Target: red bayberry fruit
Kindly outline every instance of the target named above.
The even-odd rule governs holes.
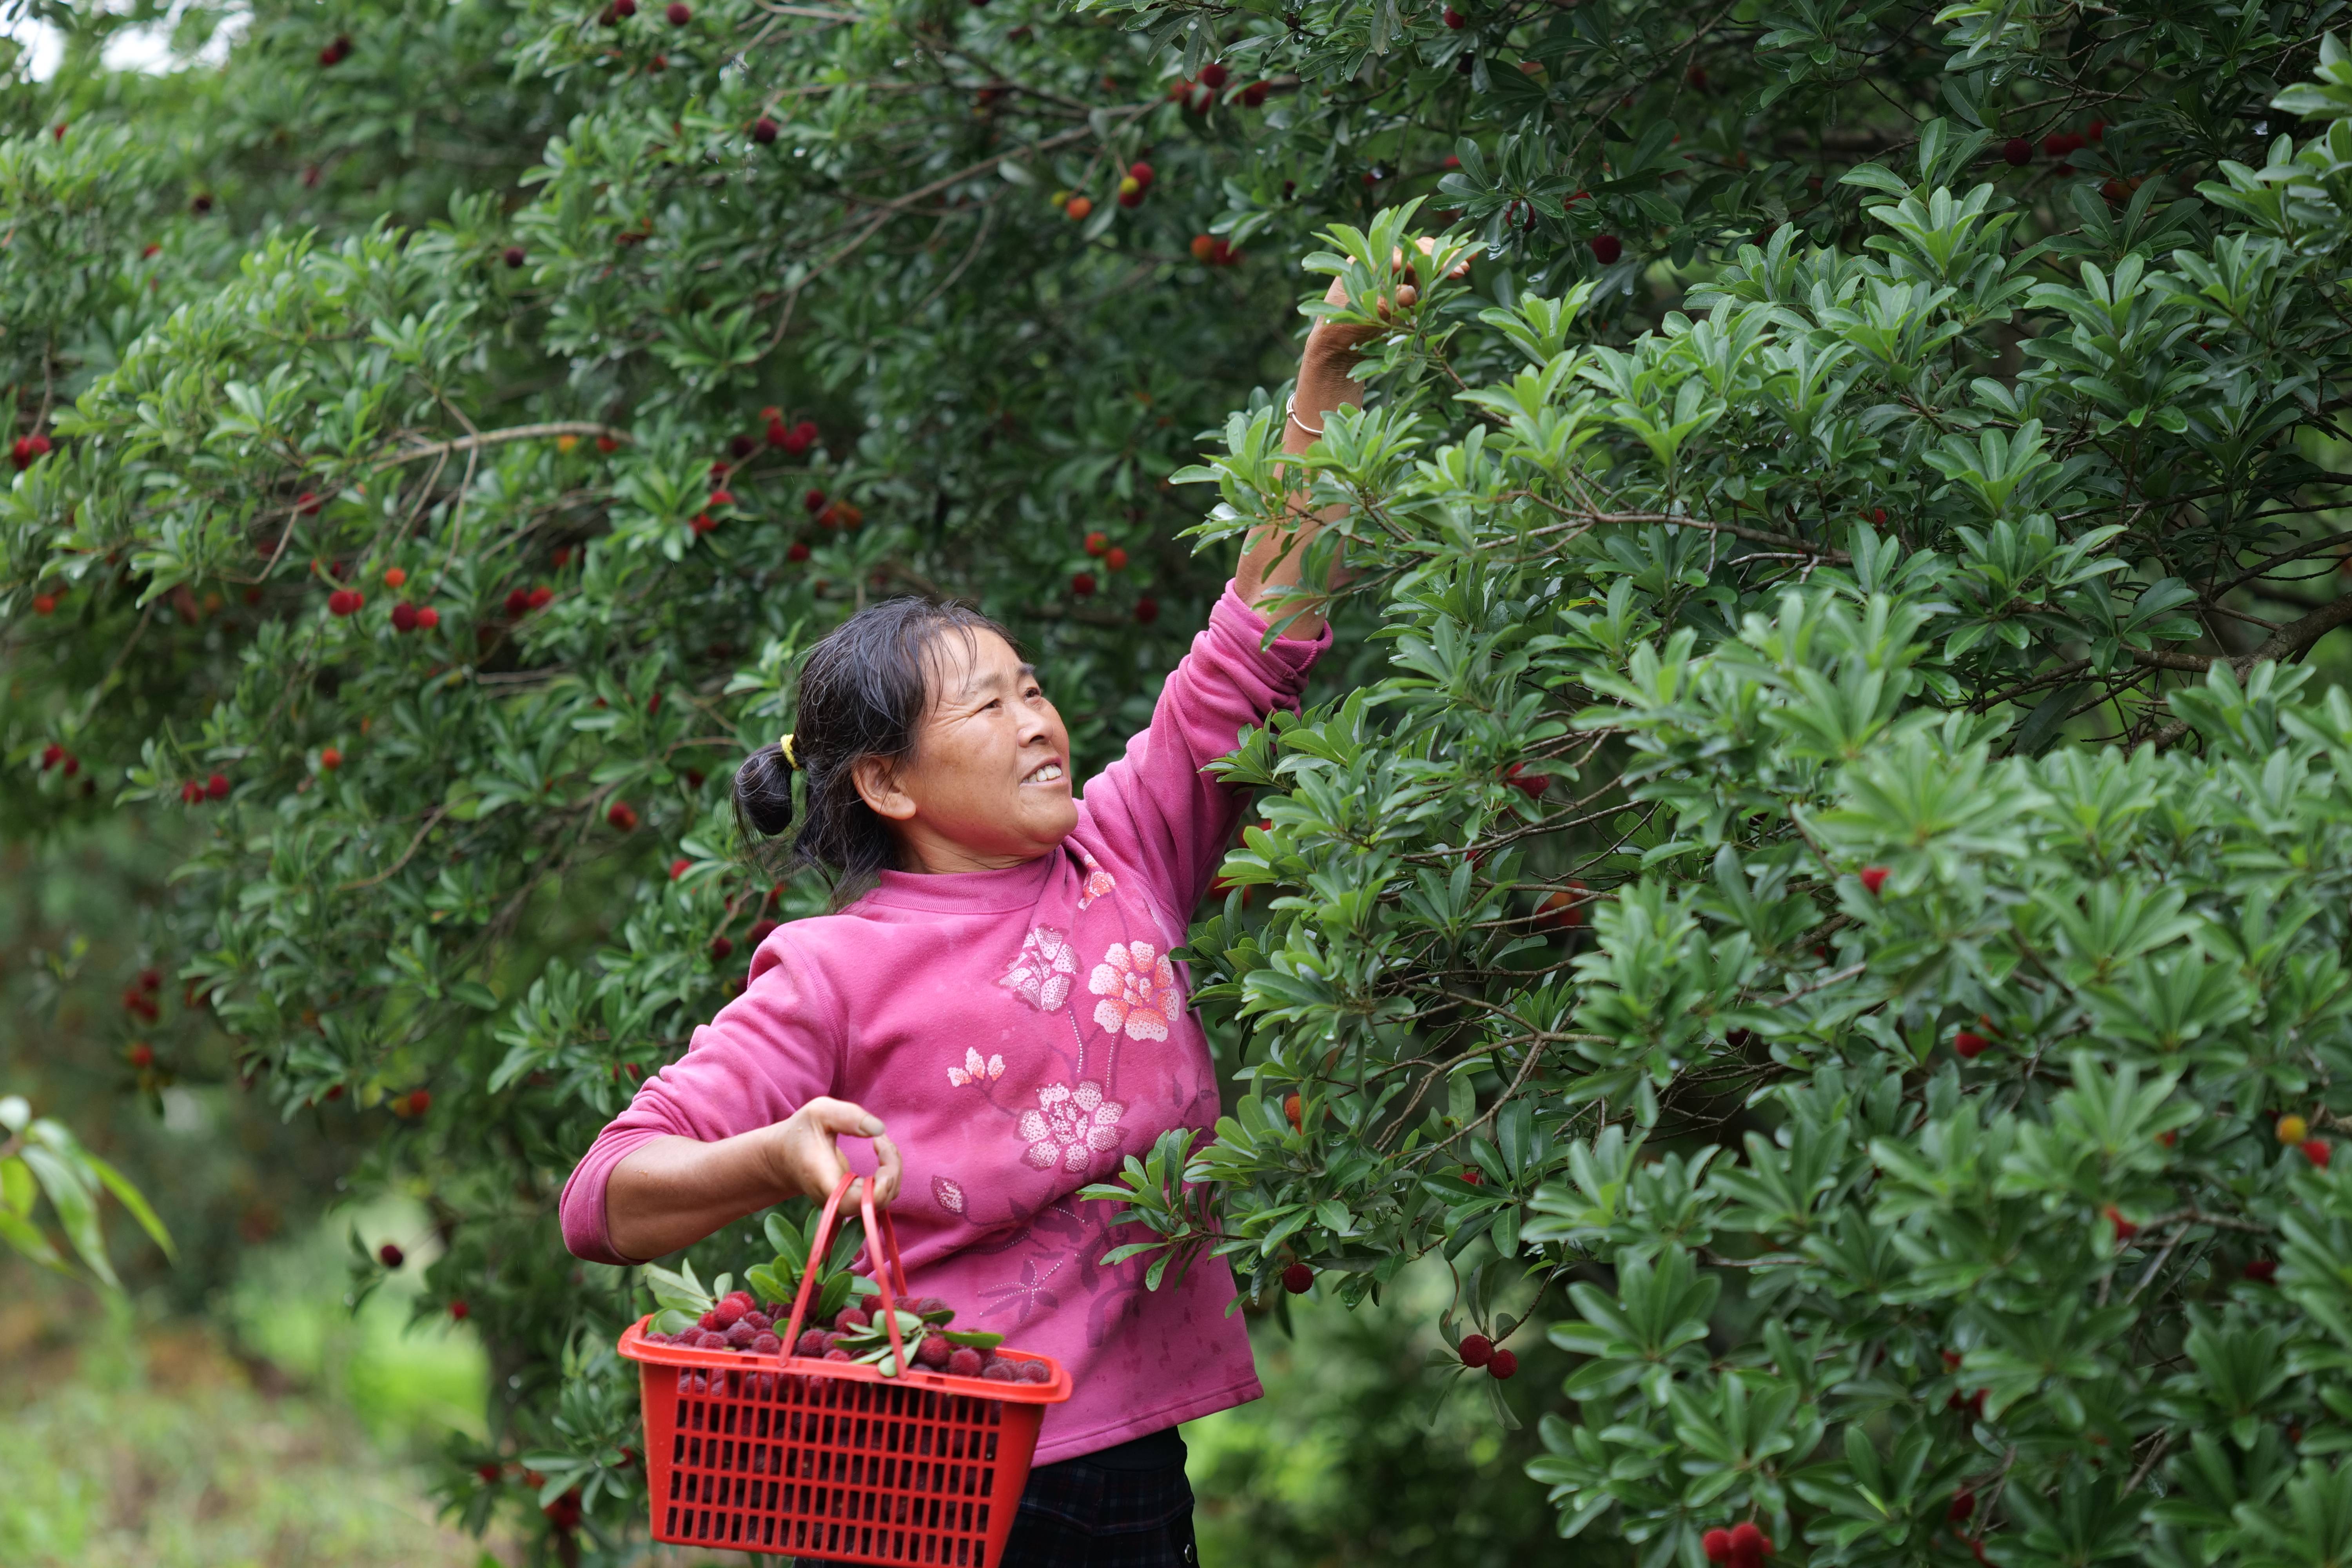
[[[519,619],[530,610],[530,595],[526,590],[517,588],[508,592],[504,601],[505,614],[511,619]]]
[[[63,759],[66,753],[61,744],[52,742],[43,751],[40,765],[41,771],[47,771]]]
[[[734,505],[736,499],[730,490],[720,488],[711,491],[707,500],[707,506],[713,509],[719,509]]]
[[[497,1464],[487,1463],[477,1468],[476,1474],[486,1484],[497,1485],[502,1479],[503,1473],[502,1467]]]
[[[619,444],[617,439],[610,436],[599,435],[594,441],[600,453],[610,454],[617,450]]]
[[[2120,1245],[2130,1240],[2137,1232],[2139,1226],[2123,1216],[2116,1206],[2110,1205],[2105,1207],[2104,1214],[2115,1229],[2116,1243]]]
[[[356,590],[343,589],[335,591],[330,597],[329,605],[331,613],[340,617],[347,617],[363,607],[365,596]]]
[[[418,623],[418,611],[416,606],[403,601],[394,606],[389,618],[396,630],[404,633],[414,630]]]
[[[2328,1143],[2322,1140],[2313,1139],[2305,1142],[2300,1146],[2301,1151],[2312,1163],[2323,1169],[2329,1165],[2331,1151]]]
[[[1531,798],[1538,798],[1549,789],[1551,780],[1549,776],[1528,772],[1525,763],[1510,763],[1504,781],[1511,787],[1517,788]]]
[[[321,767],[329,771],[333,771],[340,768],[343,759],[339,750],[331,745],[321,749],[319,761]]]
[[[1294,1263],[1285,1269],[1281,1277],[1284,1289],[1290,1294],[1300,1295],[1307,1293],[1312,1287],[1316,1277],[1313,1268],[1302,1263]]]
[[[625,801],[614,801],[607,810],[606,818],[610,826],[625,833],[633,831],[638,823],[638,814]]]
[[[306,491],[301,493],[297,497],[296,507],[299,515],[310,516],[316,515],[320,510],[322,503],[315,493]]]
[[[827,503],[827,497],[824,490],[812,488],[804,492],[803,499],[804,510],[810,513],[814,514],[824,510]]]
[[[419,607],[416,616],[416,624],[421,628],[429,630],[437,626],[439,620],[438,610],[431,605]]]
[[[55,609],[57,601],[54,595],[43,594],[35,596],[32,602],[32,606],[36,615],[45,616],[51,615]]]
[[[1262,107],[1268,94],[1270,84],[1263,79],[1252,83],[1243,89],[1240,97],[1240,100],[1246,108],[1255,109]]]
[[[1096,590],[1097,584],[1093,573],[1080,572],[1073,574],[1070,583],[1071,591],[1075,595],[1082,597],[1091,595]]]
[[[404,1261],[404,1253],[396,1244],[387,1242],[379,1248],[377,1256],[384,1268],[394,1269],[401,1268]]]
[[[209,775],[205,784],[205,793],[208,797],[216,801],[226,798],[230,793],[230,784],[224,774],[216,772]]]
[[[1772,1552],[1771,1542],[1753,1521],[1743,1521],[1731,1528],[1729,1539],[1730,1551],[1735,1560],[1746,1558],[1750,1563]]]
[[[788,548],[785,553],[787,561],[795,563],[805,562],[811,554],[810,546],[804,542],[795,541]]]
[[[213,196],[208,193],[199,193],[192,199],[191,205],[192,211],[199,216],[209,213],[214,204]]]
[[[2177,1144],[2179,1134],[2178,1130],[2168,1130],[2156,1135],[2156,1141],[2163,1147],[2169,1149]]]
[[[1491,1341],[1484,1335],[1472,1334],[1465,1336],[1460,1342],[1457,1352],[1464,1366],[1475,1369],[1486,1367],[1493,1359],[1495,1352]]]
[[[1136,180],[1148,190],[1156,178],[1156,172],[1151,164],[1147,162],[1139,161],[1130,164],[1127,172],[1128,176]]]
[[[689,523],[691,531],[698,535],[714,531],[718,524],[706,511],[696,515]]]
[[[1213,61],[1203,66],[1199,73],[1197,79],[1200,85],[1213,91],[1223,89],[1229,79],[1228,70],[1222,63]]]
[[[1283,1103],[1284,1114],[1295,1131],[1304,1131],[1302,1120],[1303,1101],[1299,1093],[1294,1092],[1286,1096]]]
[[[1507,1380],[1516,1373],[1517,1363],[1516,1353],[1507,1349],[1496,1349],[1486,1367],[1491,1376],[1498,1380]]]
[[[1954,1049],[1963,1059],[1972,1059],[1983,1052],[1990,1043],[1984,1037],[1967,1030],[1959,1030],[1954,1036]]]
[[[1602,234],[1593,237],[1590,242],[1590,247],[1596,259],[1604,266],[1612,265],[1619,260],[1622,253],[1622,241],[1613,234]]]
[[[819,428],[811,421],[803,420],[795,424],[790,434],[791,437],[786,447],[788,456],[798,457],[817,442],[820,435]]]
[[[844,1333],[870,1326],[872,1321],[870,1316],[856,1307],[845,1307],[835,1320],[834,1329],[837,1332]]]
[[[755,946],[762,942],[779,928],[779,922],[769,919],[762,919],[754,922],[747,937]]]
[[[2242,1277],[2252,1282],[2267,1285],[2274,1283],[2278,1267],[2274,1259],[2257,1258],[2247,1261],[2242,1268]]]
[[[812,1328],[803,1331],[795,1342],[793,1353],[803,1358],[821,1359],[828,1348],[827,1337],[823,1330]]]
[[[464,1321],[470,1316],[470,1310],[467,1302],[462,1299],[457,1299],[449,1302],[447,1310],[454,1321]]]
[[[772,1355],[780,1353],[782,1347],[781,1338],[772,1331],[760,1331],[755,1334],[749,1349],[755,1354]]]
[[[832,1363],[850,1363],[856,1358],[846,1350],[836,1347],[826,1351],[821,1359]]]
[[[203,784],[194,781],[189,781],[181,785],[181,797],[184,804],[194,804],[202,800],[204,795]],[[47,764],[43,764],[45,772]]]
[[[1537,906],[1538,923],[1548,929],[1565,931],[1581,928],[1585,919],[1583,905],[1589,899],[1589,891],[1580,881],[1571,881],[1566,889],[1548,894]]]
[[[1106,569],[1111,571],[1124,570],[1129,559],[1127,552],[1121,547],[1112,546],[1104,554],[1103,559]]]
[[[1140,205],[1145,196],[1145,187],[1130,176],[1121,179],[1117,188],[1117,199],[1119,205],[1125,208],[1132,209]]]
[[[156,1056],[151,1045],[142,1041],[133,1043],[128,1051],[128,1059],[134,1068],[143,1070],[152,1066]]]
[[[1730,1557],[1730,1531],[1721,1528],[1715,1528],[1705,1531],[1701,1539],[1702,1552],[1710,1563],[1727,1563]]]
[[[968,1346],[956,1348],[950,1355],[946,1369],[950,1375],[972,1377],[981,1375],[983,1364],[982,1358],[978,1351]]]
[[[1466,18],[1451,5],[1443,10],[1443,19],[1446,28],[1459,30],[1466,26]]]
[[[1109,547],[1107,534],[1099,531],[1088,532],[1084,541],[1084,548],[1087,555],[1100,557]]]
[[[664,12],[670,25],[682,26],[690,22],[692,16],[691,8],[682,0],[672,0]]]
[[[517,246],[509,246],[504,249],[502,256],[505,265],[510,268],[520,268],[525,265],[527,258],[527,254],[523,247]]]
[[[1866,891],[1874,897],[1879,894],[1889,874],[1889,868],[1882,866],[1864,867],[1859,874],[1859,878]]]
[[[531,588],[527,596],[526,603],[530,609],[535,610],[542,608],[551,602],[555,595],[552,588],[543,584]]]
[[[383,574],[382,580],[388,588],[397,589],[404,585],[407,576],[405,570],[396,565],[386,570]]]
[[[1138,600],[1133,610],[1133,616],[1138,624],[1148,626],[1157,621],[1160,608],[1155,599],[1145,595]]]
[[[2042,148],[2045,154],[2054,159],[2065,159],[2084,145],[2084,139],[2080,136],[2066,132],[2053,132],[2044,138]]]
[[[674,881],[680,879],[692,863],[688,858],[682,858],[673,860],[669,868],[670,879]]]
[[[732,953],[734,944],[730,939],[724,935],[719,935],[712,939],[709,944],[710,955],[714,961],[723,961]]]
[[[1948,1521],[1957,1525],[1971,1517],[1975,1510],[1976,1499],[1972,1490],[1963,1489],[1955,1495],[1948,1509]]]
[[[2032,154],[2032,143],[2025,137],[2012,137],[2003,144],[2002,154],[2005,161],[2012,166],[2023,166],[2031,161]]]
[[[758,143],[763,145],[773,143],[781,132],[776,121],[763,114],[753,121],[751,131],[751,138]]]

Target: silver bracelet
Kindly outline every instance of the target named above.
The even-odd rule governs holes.
[[[1324,433],[1321,427],[1308,425],[1297,416],[1295,410],[1296,403],[1295,390],[1286,400],[1286,410],[1287,419],[1313,437],[1319,438]]]

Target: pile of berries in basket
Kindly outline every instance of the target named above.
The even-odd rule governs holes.
[[[1052,1376],[1045,1362],[1007,1360],[996,1352],[1003,1336],[994,1333],[949,1331],[955,1310],[935,1296],[908,1300],[896,1312],[900,1337],[909,1359],[919,1367],[953,1375],[1004,1382],[1046,1383]],[[692,1326],[671,1334],[649,1330],[642,1338],[650,1344],[773,1356],[784,1352],[780,1331],[788,1325],[790,1308],[773,1301],[762,1308],[749,1290],[738,1289],[717,1300]],[[856,1304],[841,1308],[829,1328],[813,1325],[803,1331],[791,1352],[797,1357],[842,1363],[881,1363],[891,1355],[887,1329],[877,1303],[871,1311]]]

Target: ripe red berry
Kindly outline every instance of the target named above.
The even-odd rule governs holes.
[[[51,615],[55,609],[57,601],[54,595],[44,594],[35,595],[31,604],[36,615],[45,616]]]
[[[454,1321],[464,1321],[470,1316],[470,1310],[467,1301],[462,1299],[457,1299],[450,1301],[447,1309],[450,1316]]]
[[[804,492],[803,499],[804,510],[813,514],[819,512],[825,507],[827,500],[825,492],[822,489],[812,488]]]
[[[822,1329],[810,1328],[804,1331],[795,1343],[793,1352],[795,1355],[811,1359],[822,1358],[829,1347],[827,1341],[828,1337]]]
[[[872,1321],[869,1315],[858,1308],[853,1306],[844,1308],[835,1320],[834,1328],[836,1332],[845,1333],[870,1326]]]
[[[761,943],[779,928],[779,922],[769,919],[763,919],[753,922],[747,938],[756,946]]]
[[[2323,1169],[2329,1165],[2331,1153],[2330,1145],[2321,1139],[2311,1139],[2300,1144],[2300,1150],[2312,1163]]]
[[[625,801],[614,801],[609,808],[606,815],[607,821],[614,827],[625,833],[633,831],[639,822],[637,813]]]
[[[1963,1059],[1972,1059],[1983,1052],[1990,1043],[1984,1037],[1967,1030],[1959,1030],[1954,1035],[1954,1049]]]
[[[1111,571],[1122,570],[1128,563],[1128,553],[1122,547],[1112,546],[1105,552],[1103,559],[1106,569]]]
[[[1491,1376],[1498,1380],[1507,1379],[1515,1374],[1517,1367],[1517,1359],[1515,1352],[1507,1349],[1496,1349],[1486,1367]]]
[[[398,632],[405,633],[414,630],[418,623],[418,611],[416,606],[404,601],[394,605],[390,617],[392,624]]]
[[[980,1352],[971,1346],[958,1347],[950,1353],[946,1369],[950,1375],[972,1377],[981,1375],[983,1362]]]
[[[2011,166],[2023,166],[2031,161],[2032,154],[2032,143],[2025,137],[2013,137],[2003,144],[2002,156]]]
[[[772,1355],[780,1353],[782,1349],[781,1338],[772,1331],[758,1331],[754,1336],[749,1348],[754,1354]]]
[[[520,268],[525,265],[527,258],[527,253],[521,246],[509,246],[503,250],[503,259],[509,268]]]
[[[1136,180],[1148,189],[1156,179],[1156,172],[1151,164],[1147,162],[1139,161],[1130,164],[1127,172],[1128,176]]]
[[[416,624],[421,628],[429,630],[437,626],[439,620],[437,609],[428,605],[418,608],[416,617]]]
[[[1246,108],[1255,109],[1262,107],[1268,94],[1269,83],[1261,79],[1244,88],[1240,95],[1240,100]]]
[[[1714,1528],[1704,1532],[1701,1541],[1703,1553],[1710,1563],[1727,1563],[1730,1557],[1730,1531],[1721,1528]]]
[[[1514,763],[1507,769],[1505,779],[1506,784],[1521,791],[1531,798],[1539,798],[1549,788],[1551,782],[1550,776],[1528,772],[1525,763]]]
[[[339,750],[331,745],[321,749],[320,755],[320,764],[324,770],[332,771],[340,768],[343,759]]]
[[[1971,1517],[1975,1510],[1976,1499],[1972,1490],[1963,1489],[1956,1494],[1948,1509],[1948,1521],[1957,1525]]]
[[[387,1242],[378,1249],[378,1258],[384,1268],[395,1269],[400,1268],[404,1261],[404,1253],[397,1245]]]
[[[230,784],[224,774],[216,772],[209,775],[205,784],[205,793],[208,797],[215,801],[226,799],[230,793]]]
[[[476,1474],[485,1484],[495,1485],[502,1479],[503,1470],[501,1466],[492,1463],[487,1463],[477,1468]]]
[[[780,132],[780,126],[772,119],[763,115],[755,120],[751,127],[751,134],[755,142],[764,145],[773,143]]]
[[[1295,1091],[1286,1096],[1283,1103],[1284,1115],[1295,1131],[1303,1131],[1303,1122],[1302,1119],[1303,1102],[1300,1095]]]
[[[1145,595],[1138,600],[1133,610],[1133,616],[1139,625],[1150,626],[1158,619],[1160,608],[1155,599]]]
[[[2242,1268],[2242,1277],[2252,1282],[2267,1285],[2274,1283],[2279,1265],[2274,1259],[2257,1258],[2247,1261]]]
[[[795,563],[805,562],[811,554],[810,546],[804,542],[795,541],[788,548],[785,553],[787,561]]]
[[[720,488],[711,491],[708,498],[706,505],[713,509],[719,509],[734,505],[736,499],[730,490]]]
[[[1084,545],[1086,552],[1090,555],[1099,557],[1109,548],[1107,534],[1099,531],[1088,532],[1085,539]]]
[[[1091,595],[1097,589],[1097,581],[1092,573],[1080,572],[1073,574],[1070,584],[1072,593],[1080,597]]]
[[[1449,29],[1459,30],[1466,26],[1466,18],[1451,5],[1444,8],[1443,16],[1444,23]]]
[[[722,934],[712,939],[709,944],[709,952],[713,961],[723,961],[732,953],[734,944],[730,939]]]
[[[1311,1289],[1316,1277],[1315,1272],[1310,1267],[1302,1263],[1294,1263],[1284,1269],[1281,1279],[1284,1289],[1290,1294],[1302,1295]]]
[[[142,1041],[133,1043],[128,1051],[128,1059],[134,1068],[143,1070],[152,1066],[156,1056],[151,1045]]]
[[[1475,1369],[1486,1367],[1495,1356],[1495,1350],[1490,1340],[1483,1335],[1472,1334],[1465,1336],[1460,1342],[1457,1352],[1464,1366]]]
[[[358,612],[364,605],[364,595],[355,589],[341,589],[331,594],[329,604],[330,612],[339,617],[347,617]]]
[[[2137,1232],[2139,1226],[2123,1216],[2116,1206],[2110,1205],[2105,1207],[2104,1214],[2115,1229],[2116,1243],[2120,1245],[2130,1240]]]
[[[1213,91],[1223,89],[1229,79],[1228,70],[1222,63],[1213,61],[1202,66],[1197,79],[1199,84]]]
[[[1593,237],[1590,242],[1591,250],[1597,260],[1603,266],[1612,265],[1619,260],[1622,253],[1622,243],[1619,237],[1612,234],[1602,234]]]
[[[1772,1551],[1771,1542],[1753,1521],[1743,1521],[1731,1528],[1729,1538],[1730,1552],[1735,1561],[1745,1559],[1751,1564]]]
[[[1864,867],[1859,874],[1859,879],[1866,890],[1874,897],[1879,895],[1889,874],[1889,868],[1882,866]]]
[[[625,19],[634,16],[636,13],[637,7],[635,0],[613,0],[613,9],[615,16],[620,18]]]
[[[551,602],[555,595],[552,588],[543,584],[532,588],[527,596],[527,604],[530,609],[535,610],[542,608]]]
[[[664,12],[670,25],[682,26],[690,22],[692,16],[691,8],[682,0],[672,0]]]

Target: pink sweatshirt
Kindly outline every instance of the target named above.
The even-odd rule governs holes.
[[[1293,706],[1328,638],[1260,646],[1267,623],[1228,589],[1160,696],[1150,728],[1082,791],[1076,829],[1055,854],[1003,871],[931,875],[884,872],[878,887],[839,913],[785,923],[752,954],[748,984],[601,1134],[567,1183],[561,1208],[566,1245],[581,1258],[617,1264],[607,1225],[605,1184],[625,1154],[661,1133],[712,1142],[780,1121],[820,1094],[854,1100],[884,1119],[905,1160],[906,1183],[893,1212],[912,1289],[954,1304],[961,1326],[1004,1331],[1012,1347],[1056,1356],[1073,1373],[1074,1397],[1046,1410],[1036,1462],[1070,1458],[1255,1398],[1261,1394],[1229,1267],[1203,1258],[1181,1286],[1145,1289],[1146,1258],[1107,1268],[1097,1259],[1143,1229],[1110,1226],[1114,1205],[1075,1196],[1171,1128],[1212,1129],[1220,1106],[1207,1045],[1185,1002],[1185,976],[1168,958],[1228,845],[1239,808],[1234,794],[1201,772],[1277,706]],[[866,1142],[842,1145],[860,1172],[873,1168]]]

